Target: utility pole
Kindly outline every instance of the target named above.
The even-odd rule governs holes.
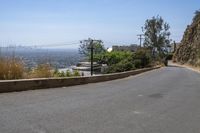
[[[141,37],[145,35],[143,34],[137,34],[139,35],[136,35],[140,37],[138,38],[140,41],[140,47],[142,47],[142,40],[145,38]]]
[[[80,42],[82,43],[86,43],[84,44],[89,45],[88,49],[90,49],[90,52],[91,56],[90,54],[91,65],[91,69],[90,70],[91,76],[93,76],[94,67],[93,63],[94,49],[95,49],[94,44],[96,43],[100,43],[103,41],[99,40],[95,40],[90,38],[88,40],[84,40]]]
[[[94,48],[93,44],[93,40],[91,38],[90,42],[90,46],[91,54],[91,76],[93,76],[93,52]]]

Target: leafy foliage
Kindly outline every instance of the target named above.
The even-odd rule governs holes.
[[[109,66],[114,65],[112,64],[116,64],[125,59],[129,60],[133,59],[132,58],[133,53],[128,51],[113,51],[111,52],[107,52],[100,54],[95,55],[94,60],[99,63],[106,64]]]
[[[73,71],[73,76],[78,77],[80,76],[80,74],[78,70],[74,70],[76,71]]]
[[[79,53],[86,56],[86,57],[90,56],[91,52],[91,48],[92,46],[90,45],[94,45],[93,46],[94,50],[93,48],[94,54],[100,54],[106,51],[105,47],[104,46],[102,41],[94,41],[92,42],[94,43],[90,44],[91,39],[87,39],[89,40],[81,41],[81,45],[79,47]]]
[[[66,70],[66,72],[62,71],[61,72],[57,70],[55,70],[53,74],[54,77],[77,77],[81,76],[80,72],[76,70],[71,72],[70,70]]]
[[[150,50],[145,48],[142,48],[138,50],[134,53],[133,58],[133,63],[134,63],[136,68],[143,68],[147,66],[151,63],[152,59],[151,58],[151,51]]]
[[[72,75],[72,74],[68,69],[66,72],[66,77],[71,77]]]
[[[145,49],[141,49],[137,51],[133,53],[134,52],[124,51],[118,51],[106,52],[103,54],[99,54],[95,56],[95,61],[98,61],[96,62],[107,64],[109,68],[108,69],[107,73],[122,72],[132,70],[138,68],[142,68],[148,66],[150,63],[151,59],[149,50]]]
[[[120,72],[129,71],[135,69],[135,68],[134,64],[126,59],[124,60],[123,60],[116,64],[111,65],[108,70],[107,72],[110,73]]]
[[[144,45],[152,50],[152,52],[156,52],[156,51],[160,54],[162,54],[166,52],[166,48],[170,43],[169,37],[170,35],[170,31],[169,33],[170,25],[165,22],[164,21],[162,17],[158,16],[156,17],[151,18],[153,19],[148,19],[146,20],[144,29],[145,35]]]

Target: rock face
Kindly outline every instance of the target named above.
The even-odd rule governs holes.
[[[193,20],[192,24],[188,26],[185,32],[182,40],[181,43],[177,49],[174,54],[173,60],[176,62],[179,62],[184,64],[187,63],[196,66],[200,66],[200,10],[198,11],[196,11],[195,16],[193,19]]]

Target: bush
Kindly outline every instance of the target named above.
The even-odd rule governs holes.
[[[133,53],[128,51],[114,51],[110,52],[107,52],[100,54],[94,56],[94,60],[99,63],[103,64],[107,64],[109,66],[116,64],[120,62],[125,59],[129,60],[130,62],[132,59],[132,57]]]
[[[78,70],[74,70],[76,71],[73,71],[73,76],[78,77],[80,76],[80,74]]]
[[[143,68],[149,66],[149,65],[151,62],[151,55],[150,50],[143,48],[138,50],[134,53],[133,58],[133,62],[136,63],[136,65],[135,63],[136,68]]]
[[[10,80],[14,79],[31,78],[42,78],[59,77],[66,77],[77,76],[81,76],[81,74],[80,75],[79,71],[73,71],[73,73],[68,70],[65,72],[59,72],[58,69],[55,69],[53,72],[51,66],[48,64],[41,64],[29,71],[25,69],[22,61],[13,57],[14,58],[0,58],[0,80]]]
[[[67,72],[62,71],[60,72],[57,70],[55,70],[53,76],[56,77],[74,77],[72,76],[76,77],[81,76],[78,70],[76,70],[72,72],[69,70],[65,71]]]
[[[59,70],[56,68],[53,73],[54,78],[55,77],[59,77]]]
[[[21,60],[17,59],[13,57],[14,58],[9,59],[11,58],[0,58],[0,80],[4,80],[19,79],[23,78],[24,74],[24,66]]]
[[[41,64],[39,65],[30,72],[30,78],[47,78],[52,77],[53,74],[52,74],[50,65],[48,64]]]
[[[135,66],[135,68],[141,68],[142,64],[142,60],[140,59],[135,59],[133,62],[133,63]]]
[[[63,71],[61,72],[59,72],[59,77],[66,77],[65,72]]]
[[[66,77],[71,77],[72,75],[72,74],[68,69],[66,72]]]
[[[133,63],[127,60],[122,60],[122,61],[109,67],[108,72],[109,73],[121,72],[128,71],[135,69],[135,67]]]
[[[99,63],[107,64],[108,66],[109,67],[107,72],[109,73],[120,72],[128,71],[137,68],[143,68],[149,66],[149,65],[151,61],[151,54],[150,50],[143,48],[140,49],[134,53],[133,53],[129,51],[118,51],[106,52],[102,54],[95,55],[95,61]]]

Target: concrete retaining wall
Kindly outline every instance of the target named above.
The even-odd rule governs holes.
[[[33,79],[15,80],[6,80],[0,81],[0,93],[13,92],[18,91],[22,91],[39,89],[43,89],[60,87],[64,87],[78,85],[86,84],[90,83],[94,83],[112,80],[123,78],[133,75],[134,75],[151,70],[161,68],[159,67],[155,67],[153,68],[147,68],[130,71],[126,72],[111,74],[107,74],[99,76],[87,77],[83,77],[65,78],[51,78],[37,79]]]

